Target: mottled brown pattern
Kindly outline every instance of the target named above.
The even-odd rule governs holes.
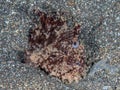
[[[77,82],[86,75],[86,71],[87,69],[86,65],[84,61],[85,60],[84,47],[83,45],[79,43],[78,38],[78,36],[80,32],[80,25],[76,23],[73,29],[70,29],[67,25],[66,21],[63,16],[58,13],[50,14],[50,15],[45,13],[38,10],[34,10],[34,12],[39,18],[39,23],[37,23],[37,27],[33,28],[29,33],[29,49],[25,51],[26,61],[27,62],[37,67],[39,67],[41,68],[50,74],[50,75],[55,76],[59,78],[63,81],[67,80],[70,84],[72,81],[76,81]]]

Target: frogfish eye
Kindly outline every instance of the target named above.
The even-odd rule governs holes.
[[[73,48],[77,48],[79,46],[79,42],[77,41],[78,42],[73,42],[72,46]]]

